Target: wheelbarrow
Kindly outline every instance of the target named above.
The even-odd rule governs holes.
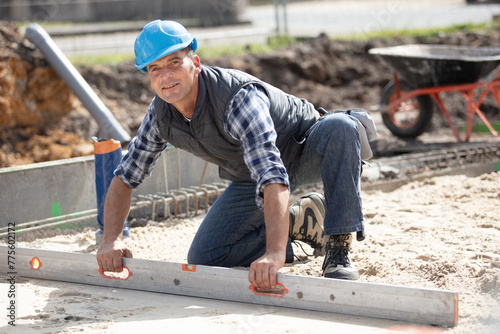
[[[384,125],[396,136],[403,138],[415,138],[428,130],[431,124],[434,106],[433,100],[440,109],[458,141],[469,141],[472,128],[472,118],[476,113],[495,137],[499,134],[493,127],[479,108],[484,99],[489,93],[493,94],[498,106],[500,106],[500,48],[478,48],[459,46],[411,44],[400,46],[370,49],[369,54],[378,55],[394,69],[394,78],[383,89],[380,106]],[[468,105],[466,114],[467,122],[465,138],[461,138],[441,98],[440,93],[456,92],[462,95]]]

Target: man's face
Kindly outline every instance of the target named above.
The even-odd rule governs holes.
[[[201,71],[200,59],[195,54],[192,58],[186,50],[179,50],[160,59],[153,62],[147,66],[147,72],[152,88],[158,96],[168,103],[181,106],[196,100],[197,90],[197,76]]]

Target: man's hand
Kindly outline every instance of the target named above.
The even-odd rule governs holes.
[[[122,265],[122,257],[131,258],[133,257],[131,250],[120,240],[115,241],[101,244],[101,245],[97,253],[97,261],[100,268],[104,271],[116,272],[120,272],[123,270]]]
[[[132,257],[132,252],[121,240],[124,223],[129,213],[132,194],[133,192],[122,180],[115,176],[112,180],[108,189],[104,207],[104,226],[102,243],[97,254],[97,261],[99,266],[103,271],[122,272],[122,257]]]
[[[249,278],[250,283],[255,287],[261,289],[272,289],[276,287],[276,276],[279,269],[284,265],[286,257],[286,251],[289,229],[289,217],[288,204],[289,196],[288,189],[284,184],[275,183],[267,185],[264,189],[264,211],[266,231],[266,251],[264,255],[252,263],[250,267]]]
[[[278,270],[284,265],[285,261],[285,252],[276,252],[269,255],[267,251],[263,256],[256,260],[250,265],[249,280],[252,285],[257,288],[265,290],[266,289],[275,289],[277,282],[277,278],[276,280]]]

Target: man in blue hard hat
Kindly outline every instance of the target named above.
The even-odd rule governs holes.
[[[136,67],[147,75],[156,94],[141,125],[126,154],[117,169],[108,191],[104,212],[104,236],[96,258],[100,267],[104,271],[121,271],[121,257],[131,257],[132,253],[121,240],[121,233],[130,208],[132,193],[151,172],[156,161],[168,143],[219,166],[220,177],[232,181],[208,212],[195,236],[188,254],[188,263],[194,264],[229,267],[249,266],[249,282],[257,288],[275,288],[277,271],[286,263],[293,262],[294,257],[291,242],[297,240],[311,245],[317,255],[324,255],[323,276],[331,278],[356,280],[360,273],[352,266],[348,256],[353,238],[352,233],[357,233],[358,241],[364,237],[363,219],[359,187],[362,157],[366,148],[367,134],[377,134],[364,110],[355,109],[352,113],[327,113],[323,116],[308,102],[288,94],[243,72],[202,65],[196,53],[197,40],[178,22],[156,20],[146,25],[135,41]],[[325,197],[317,192],[305,195],[289,208],[289,191],[303,184],[323,181]]]

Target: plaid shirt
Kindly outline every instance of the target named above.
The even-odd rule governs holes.
[[[269,111],[270,102],[263,90],[253,85],[247,85],[238,91],[230,103],[225,113],[224,122],[224,128],[229,135],[239,141],[244,154],[244,159],[253,181],[257,183],[256,200],[257,204],[262,207],[263,188],[267,185],[273,183],[281,183],[289,187],[288,175],[280,157],[280,153],[276,146],[277,135]],[[167,145],[166,141],[161,137],[156,116],[150,107],[136,135],[129,145],[127,153],[115,171],[115,175],[132,189],[136,189],[152,171],[157,159]]]

